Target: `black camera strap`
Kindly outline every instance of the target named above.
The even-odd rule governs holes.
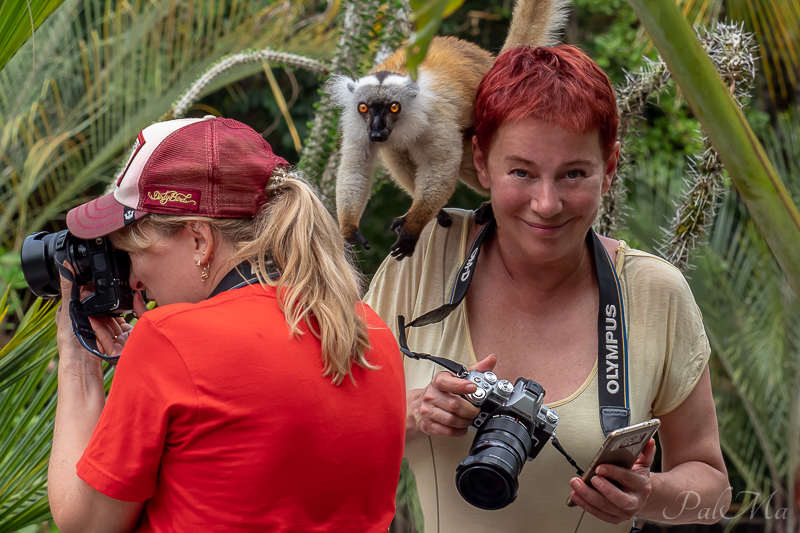
[[[56,264],[62,276],[72,283],[71,294],[68,311],[73,331],[79,341],[83,347],[94,355],[113,365],[117,364],[120,356],[107,356],[100,351],[97,342],[97,338],[95,333],[88,318],[88,314],[83,304],[80,299],[80,288],[75,279],[72,272],[62,264],[64,259],[57,251],[56,253]]]
[[[612,431],[630,425],[627,340],[619,280],[610,257],[594,231],[590,228],[586,237],[586,245],[592,253],[599,285],[598,338],[598,390],[601,427],[606,436]],[[475,266],[485,239],[492,234],[496,227],[496,220],[492,217],[479,231],[470,247],[465,260],[458,270],[448,303],[424,314],[406,324],[404,316],[398,316],[399,343],[402,352],[408,357],[433,361],[458,374],[465,371],[462,365],[443,358],[412,352],[407,345],[405,328],[418,327],[440,322],[452,313],[464,299],[475,272]],[[447,361],[459,367],[453,370],[439,360]]]
[[[249,261],[243,261],[231,270],[223,277],[209,296],[209,299],[225,291],[236,289],[253,284],[258,282],[258,278],[254,271]],[[278,271],[272,271],[268,274],[270,278],[279,276]]]
[[[399,343],[401,352],[412,359],[421,360],[427,360],[442,366],[460,378],[466,377],[469,373],[467,368],[453,360],[428,354],[413,352],[408,348],[406,339],[405,328],[410,326],[405,326],[405,319],[403,315],[398,315],[398,321]]]

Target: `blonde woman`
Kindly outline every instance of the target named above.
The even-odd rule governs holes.
[[[404,438],[405,402],[402,362],[393,335],[371,309],[359,303],[362,279],[344,254],[339,229],[309,185],[282,160],[256,132],[235,120],[209,118],[166,121],[143,129],[114,191],[72,210],[67,216],[68,229],[80,239],[108,236],[115,247],[128,252],[131,260],[130,283],[139,320],[133,329],[121,319],[91,319],[99,345],[107,355],[121,355],[108,400],[104,394],[101,360],[84,349],[73,333],[67,312],[58,315],[59,380],[58,405],[48,482],[51,510],[60,531],[252,531],[385,532],[392,518]],[[148,312],[141,291],[159,305]],[[70,282],[62,281],[64,300],[69,301]]]

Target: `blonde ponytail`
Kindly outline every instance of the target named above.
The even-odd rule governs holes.
[[[340,384],[345,376],[351,375],[351,368],[354,363],[368,369],[375,369],[366,359],[364,354],[369,347],[368,331],[360,300],[364,280],[344,251],[344,241],[334,220],[314,190],[299,173],[277,170],[270,187],[275,197],[266,204],[254,222],[254,239],[241,244],[234,257],[250,260],[262,284],[276,285],[279,297],[279,304],[286,317],[288,327],[294,335],[302,334],[297,324],[304,320],[314,335],[321,339],[325,376],[331,376],[335,384]],[[270,257],[282,275],[271,281],[264,263],[254,259]],[[316,320],[319,330],[314,328],[312,317]]]
[[[153,244],[147,232],[140,230],[143,225],[151,226],[161,234],[173,234],[188,222],[203,222],[208,224],[216,236],[236,246],[233,262],[249,260],[262,285],[276,286],[279,305],[286,318],[286,322],[293,335],[301,335],[300,322],[304,320],[312,334],[321,340],[324,375],[339,385],[346,375],[352,377],[353,364],[369,369],[377,368],[366,361],[365,352],[370,348],[367,324],[360,298],[365,281],[344,250],[345,244],[336,223],[312,187],[299,172],[276,169],[269,186],[270,198],[255,219],[232,219],[151,214],[135,224],[111,235],[112,242],[117,248],[128,251],[141,250]],[[281,272],[279,277],[271,279],[268,259]]]

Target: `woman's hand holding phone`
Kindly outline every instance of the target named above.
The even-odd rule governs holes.
[[[569,480],[572,490],[570,497],[573,502],[595,517],[608,523],[617,524],[630,520],[643,508],[652,490],[650,471],[655,455],[656,447],[655,440],[651,438],[631,469],[609,464],[600,464],[595,469],[595,476],[590,479],[591,487],[576,477]],[[614,485],[611,480],[617,482],[621,488]]]

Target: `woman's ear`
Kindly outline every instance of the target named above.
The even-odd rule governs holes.
[[[186,224],[189,235],[192,239],[192,250],[196,257],[195,259],[203,264],[210,260],[215,250],[213,234],[210,225],[204,222],[193,221]]]
[[[602,186],[602,194],[605,194],[609,188],[617,168],[619,157],[621,144],[618,140],[615,144],[611,153],[605,164],[605,171]]]
[[[491,181],[486,166],[486,155],[480,148],[477,141],[477,137],[473,135],[472,140],[473,162],[477,172],[478,178],[481,184],[485,189],[490,190],[491,186]]]

